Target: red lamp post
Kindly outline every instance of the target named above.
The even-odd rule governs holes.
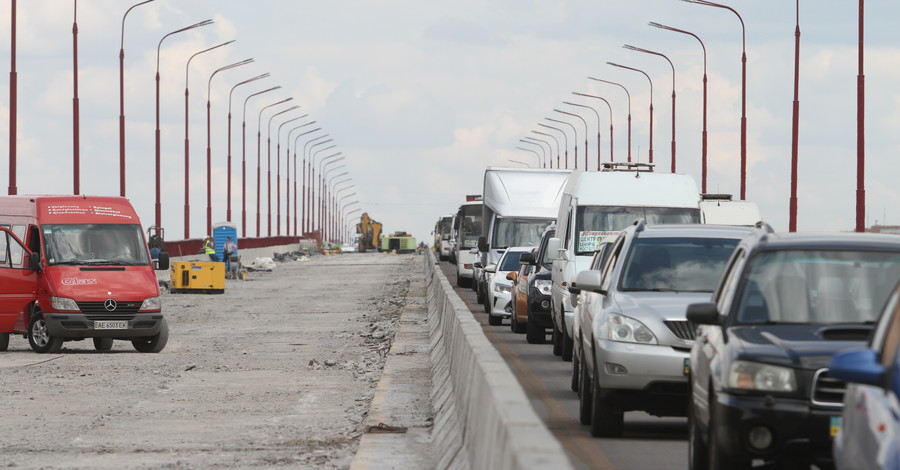
[[[650,22],[651,26],[670,31],[688,35],[693,37],[700,43],[703,53],[703,67],[704,71],[703,76],[702,131],[701,168],[701,192],[706,194],[707,190],[708,147],[707,130],[707,98],[708,94],[707,71],[707,53],[704,42],[695,34],[687,31],[656,23]],[[741,199],[744,199],[742,194]]]
[[[859,0],[858,29],[858,66],[857,89],[857,176],[856,209],[856,232],[865,232],[865,182],[864,178],[865,168],[865,86],[864,63],[864,0]]]
[[[308,213],[309,217],[308,224],[308,230],[313,232],[316,219],[315,217],[316,204],[314,200],[314,195],[316,195],[315,186],[317,179],[315,169],[315,162],[318,154],[326,151],[335,148],[335,144],[330,145],[314,152],[312,149],[320,145],[333,142],[333,139],[327,139],[327,140],[319,142],[311,146],[309,150],[311,155],[310,160],[310,178],[308,187],[307,202],[309,208]],[[332,156],[341,154],[338,152]]]
[[[299,108],[299,104],[291,107],[274,114],[269,118],[267,130],[267,237],[272,237],[272,197],[271,184],[272,180],[271,163],[271,124],[275,117],[289,112]],[[280,151],[280,137],[279,139],[277,151]],[[299,118],[305,117],[308,115],[304,115]]]
[[[542,159],[540,154],[534,150],[518,146],[514,147],[519,150],[521,150],[533,153],[537,158],[537,168],[540,168],[542,165]]]
[[[746,65],[747,61],[746,50],[746,32],[745,25],[741,16],[736,10],[729,6],[711,2],[706,0],[683,0],[685,2],[720,8],[729,10],[737,16],[740,22],[742,31],[742,55],[741,59],[742,65],[742,95],[741,132],[741,183],[740,196],[741,200],[746,200],[746,168],[747,160],[746,147],[747,129],[746,106]]]
[[[675,128],[676,108],[675,71],[673,63],[667,56],[661,53],[628,45],[623,45],[624,48],[635,51],[659,56],[664,58],[669,64],[672,70],[672,123],[671,158],[671,172],[676,173],[676,126]]]
[[[73,108],[73,181],[74,190],[73,194],[78,195],[80,191],[80,108],[78,94],[78,56],[77,35],[78,31],[77,22],[77,0],[74,1],[73,42],[73,83],[74,87]]]
[[[261,122],[263,112],[267,109],[290,101],[294,98],[290,97],[268,105],[261,108],[258,117],[257,162],[257,178],[256,219],[256,236],[258,239],[261,235],[261,156]]]
[[[299,130],[305,127],[316,123],[316,120],[311,122],[294,127],[288,132],[286,148],[286,195],[285,200],[286,204],[285,227],[285,234],[291,235],[290,216],[290,202],[291,186],[290,169],[291,167],[290,162],[292,135],[294,131]],[[296,205],[296,151],[297,141],[301,136],[321,130],[321,128],[317,128],[300,134],[293,139],[294,145],[294,181],[295,203]],[[280,184],[278,196],[280,202]],[[296,236],[296,229],[294,233]]]
[[[599,171],[599,165],[601,158],[601,140],[600,119],[599,112],[595,109],[589,106],[571,102],[565,101],[562,103],[569,105],[590,110],[595,114],[597,121],[597,149],[598,169]],[[587,134],[588,133],[586,121],[576,114],[571,114],[580,118],[585,122],[585,133],[586,137],[585,152],[585,171],[588,171],[588,157]]]
[[[10,108],[9,115],[9,178],[8,195],[17,195],[16,177],[17,133],[17,82],[16,59],[16,0],[11,0],[11,44],[10,48],[11,58],[11,65],[9,95]]]
[[[550,161],[549,168],[552,168],[552,147],[548,141],[528,136],[520,140],[522,142],[529,143],[534,145],[538,145],[544,153],[543,163],[543,167],[546,168],[548,167],[547,162]],[[544,152],[544,145],[547,145],[548,152]]]
[[[800,39],[799,14],[799,0],[796,0],[795,52],[794,63],[794,77],[793,92],[794,96],[792,112],[792,145],[791,168],[791,190],[789,204],[789,231],[794,233],[797,229],[797,215],[798,157],[799,123],[799,83]]]
[[[277,133],[276,160],[276,235],[281,236],[281,191],[281,176],[280,167],[281,160],[280,143],[281,145],[280,134],[283,126],[291,122],[293,122],[309,116],[307,114],[302,115],[283,122],[279,125]],[[290,152],[289,145],[286,145],[286,154],[285,158],[289,167],[289,156]],[[299,126],[302,127],[313,124],[315,121]],[[294,130],[292,129],[288,133],[288,144],[290,133]]]
[[[253,97],[261,95],[281,88],[279,85],[265,90],[248,95],[244,101],[242,119],[242,237],[247,237],[246,191],[247,170],[246,165],[246,110],[248,101]]]
[[[563,148],[565,157],[565,164],[564,168],[569,169],[568,168],[568,155],[567,148],[568,146],[567,141],[567,137],[566,133],[562,129],[542,123],[538,123],[539,127],[540,126],[560,132],[563,138]],[[557,168],[563,168],[559,166],[559,161],[558,163]],[[544,119],[552,120],[548,118]]]
[[[559,142],[559,141],[554,135],[547,133],[541,132],[536,130],[532,130],[533,133],[546,136],[551,138],[556,142],[557,150],[557,168],[561,168],[560,165]],[[552,167],[552,155],[550,160],[551,162],[551,169]]]
[[[589,170],[588,169],[588,139],[587,141],[588,127],[586,121],[584,118],[577,114],[557,109],[553,111],[563,114],[575,117],[582,121],[585,129],[585,146],[584,151],[585,167],[585,171]],[[575,127],[568,123],[565,123],[573,127],[573,131],[575,134],[576,143],[575,144],[575,169],[577,169],[577,132],[575,132]]]
[[[627,161],[630,162],[632,161],[631,150],[632,147],[631,142],[631,103],[630,94],[626,87],[618,83],[601,79],[591,77],[587,77],[590,79],[601,82],[618,86],[624,90],[626,94],[627,98],[628,110],[627,122],[628,128],[628,134]]]
[[[565,124],[572,128],[574,136],[574,141],[573,145],[574,149],[574,169],[577,169],[577,159],[578,161],[577,152],[577,141],[578,143],[577,132],[575,126],[568,122],[551,118],[544,118],[549,121],[561,124]],[[566,150],[566,168],[568,168],[567,148]],[[563,133],[564,137],[568,138],[564,131],[556,129]]]
[[[573,94],[580,96],[598,99],[604,102],[607,106],[609,110],[610,124],[610,162],[614,162],[614,137],[613,116],[612,107],[610,103],[604,98],[599,96],[577,92],[573,92]],[[601,163],[598,155],[598,172],[601,168]]]
[[[641,73],[647,78],[650,85],[650,101],[649,110],[650,114],[649,127],[649,162],[651,165],[654,161],[653,156],[653,124],[654,120],[653,103],[653,85],[652,80],[647,73],[642,70],[635,68],[610,62],[607,62],[607,64],[617,67]]]
[[[155,0],[146,0],[133,5],[127,9],[122,19],[119,60],[120,78],[119,82],[120,98],[119,132],[120,180],[120,196],[125,197],[125,180],[125,127],[124,104],[124,57],[125,59],[124,46],[125,20],[129,12],[137,7],[151,2]],[[15,5],[15,0],[13,0],[13,5]]]
[[[332,183],[335,179],[348,175],[347,171],[329,178],[326,176],[331,172],[337,170],[346,169],[346,165],[343,164],[326,171],[323,175],[323,186],[324,192],[322,202],[321,225],[324,239],[333,240],[333,234],[330,227],[330,218],[333,217],[335,197],[332,193],[333,186]]]
[[[322,128],[318,128],[301,133],[294,140],[294,185],[293,189],[294,195],[294,229],[293,233],[295,236],[299,234],[298,229],[298,215],[297,192],[297,151],[296,151],[300,137],[319,131]],[[303,187],[301,196],[305,204],[305,200],[306,170],[307,172],[306,163],[305,152],[303,152],[302,167]],[[306,210],[304,203],[303,210]]]
[[[245,84],[268,77],[270,73],[265,73],[247,80],[241,81],[232,87],[229,94],[229,103],[227,121],[228,123],[227,128],[227,190],[226,221],[232,221],[232,208],[231,204],[232,200],[231,182],[232,176],[232,112],[232,102],[234,90],[238,87]]]
[[[309,224],[310,202],[309,200],[311,196],[310,191],[312,172],[312,163],[311,158],[307,160],[307,155],[313,156],[308,153],[317,145],[333,141],[331,139],[321,142],[318,142],[329,137],[329,133],[310,140],[304,144],[302,164],[303,170],[303,182],[301,190],[301,205],[303,212],[303,222],[301,228],[301,234],[309,232]]]

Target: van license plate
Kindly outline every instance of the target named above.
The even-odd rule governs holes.
[[[98,330],[101,329],[128,329],[128,321],[94,321],[94,329]]]

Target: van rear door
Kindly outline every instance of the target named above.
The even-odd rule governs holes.
[[[14,331],[18,319],[28,304],[36,300],[38,275],[36,270],[31,269],[29,258],[30,253],[23,244],[11,231],[4,227],[0,227],[0,333],[9,333]]]

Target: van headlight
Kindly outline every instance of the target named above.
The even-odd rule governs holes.
[[[50,296],[51,303],[51,307],[56,311],[81,311],[74,299],[61,297],[54,297]]]
[[[542,295],[551,295],[552,291],[552,280],[537,280],[534,282],[534,286]]]
[[[613,341],[657,345],[658,341],[652,331],[639,321],[632,318],[617,314],[609,314],[607,318],[608,326],[608,339]]]
[[[731,365],[728,377],[728,386],[734,389],[781,392],[792,392],[796,390],[796,382],[794,370],[790,368],[746,361],[735,361]]]
[[[153,297],[145,299],[139,309],[139,310],[143,311],[148,310],[161,310],[161,297],[157,296],[158,297]]]

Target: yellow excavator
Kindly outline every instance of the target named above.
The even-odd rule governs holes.
[[[357,232],[360,235],[358,251],[362,254],[368,250],[378,250],[379,241],[381,237],[382,228],[382,224],[369,217],[368,213],[362,213],[360,221],[356,226]]]

